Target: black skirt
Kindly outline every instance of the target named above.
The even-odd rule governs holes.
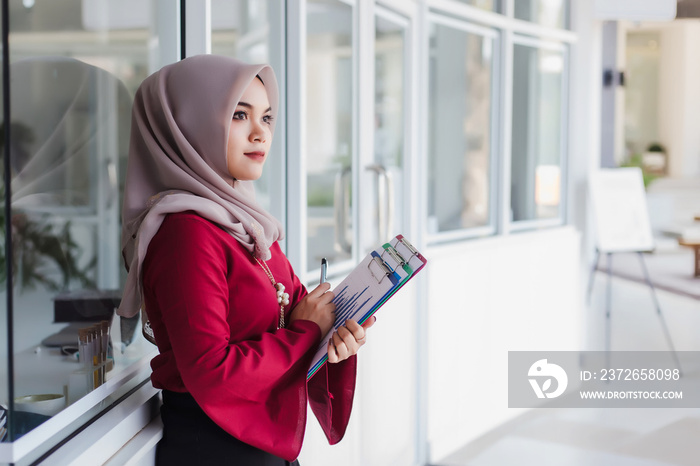
[[[163,423],[163,436],[156,448],[156,465],[161,466],[193,465],[272,466],[299,466],[298,461],[290,462],[238,440],[220,427],[207,416],[190,394],[162,390],[163,404],[160,409]]]

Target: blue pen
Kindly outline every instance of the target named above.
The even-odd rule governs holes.
[[[326,258],[322,258],[321,263],[321,271],[320,282],[321,284],[325,282],[326,282],[327,270],[328,262]]]

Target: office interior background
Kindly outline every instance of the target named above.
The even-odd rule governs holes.
[[[43,464],[150,464],[159,435],[158,394],[147,378],[156,348],[115,318],[111,327],[114,363],[99,386],[87,390],[73,359],[54,345],[63,330],[87,325],[55,314],[61,299],[96,289],[105,300],[123,285],[124,273],[120,255],[120,210],[133,94],[143,79],[162,66],[204,52],[271,64],[280,82],[281,106],[271,157],[256,188],[258,199],[287,227],[282,246],[304,283],[317,281],[320,258],[330,259],[329,280],[337,284],[372,247],[401,232],[430,260],[427,268],[378,313],[369,343],[361,350],[355,407],[345,440],[330,448],[311,415],[300,460],[305,465],[435,465],[456,450],[524,412],[507,406],[507,351],[600,349],[587,324],[585,286],[595,243],[587,195],[588,176],[600,166],[616,166],[655,141],[666,145],[666,177],[691,183],[700,177],[700,144],[695,127],[700,96],[697,61],[690,58],[700,30],[696,19],[638,23],[646,4],[625,11],[625,1],[532,0],[2,0],[8,43],[4,43],[4,121],[10,120],[9,142],[3,141],[5,218],[11,227],[11,258],[4,252],[0,310],[0,388],[0,403],[11,409],[9,431],[0,446],[0,463]],[[618,78],[628,59],[631,66],[660,72],[640,90],[655,99],[628,101],[626,110],[637,116],[636,126],[625,128],[625,91]],[[42,417],[30,415],[15,400],[27,394],[63,394],[59,408]],[[620,7],[618,13],[601,13],[601,3]],[[602,82],[606,68],[613,69],[613,86]]]

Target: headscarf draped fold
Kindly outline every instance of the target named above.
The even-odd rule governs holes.
[[[138,90],[133,103],[131,134],[122,217],[122,253],[128,272],[127,280],[118,313],[126,318],[136,315],[141,307],[141,267],[151,240],[169,213],[193,211],[219,225],[227,231],[257,258],[264,260],[270,259],[270,246],[283,236],[282,225],[256,202],[252,182],[235,180],[227,170],[227,146],[229,127],[235,109],[242,95],[252,80],[259,76],[266,89],[273,116],[277,116],[279,99],[275,74],[268,65],[250,65],[229,57],[210,55],[198,55],[167,66],[145,79]]]

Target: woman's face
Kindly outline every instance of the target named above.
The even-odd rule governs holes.
[[[234,111],[233,118],[230,124],[227,149],[227,168],[231,176],[238,180],[256,180],[261,176],[264,163],[270,148],[272,135],[271,128],[272,118],[270,104],[264,84],[256,77],[246,89]]]

